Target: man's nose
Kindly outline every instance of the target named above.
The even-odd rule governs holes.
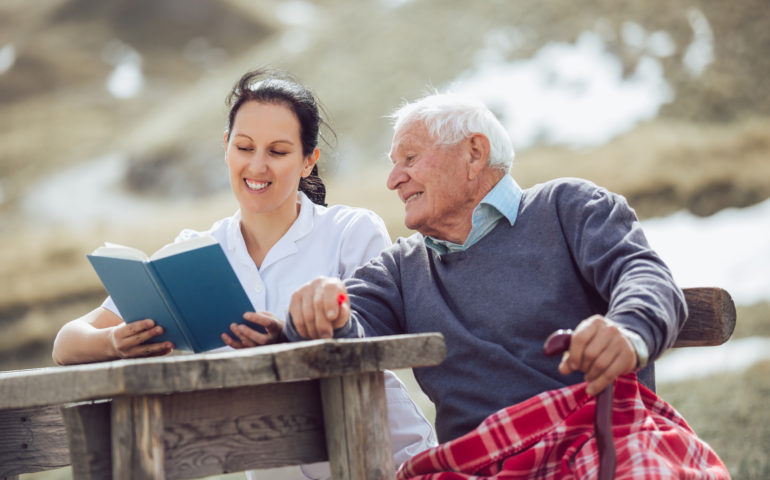
[[[402,167],[397,164],[394,164],[388,177],[387,182],[387,188],[391,190],[396,190],[400,184],[406,182],[409,178],[407,174]]]

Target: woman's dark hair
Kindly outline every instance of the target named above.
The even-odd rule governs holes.
[[[325,127],[334,137],[334,133],[321,115],[323,110],[310,90],[300,84],[285,72],[269,69],[259,69],[245,73],[236,83],[226,99],[226,105],[229,109],[228,123],[226,129],[228,141],[238,111],[243,104],[249,101],[264,103],[280,104],[290,109],[298,119],[300,137],[304,157],[313,153],[321,137],[328,146],[326,139],[320,133],[320,127]],[[309,176],[300,179],[299,190],[306,194],[314,203],[325,206],[325,186],[318,173],[318,165],[315,164]]]

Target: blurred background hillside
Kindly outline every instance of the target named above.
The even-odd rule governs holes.
[[[517,153],[512,174],[523,187],[558,176],[582,176],[625,195],[644,222],[651,241],[669,263],[682,286],[721,285],[732,292],[739,307],[739,328],[725,349],[709,349],[714,369],[692,355],[667,368],[686,373],[661,382],[658,389],[719,452],[735,478],[770,478],[770,416],[765,405],[770,389],[770,232],[770,7],[766,0],[621,2],[606,0],[503,1],[417,0],[129,0],[3,0],[0,4],[0,350],[2,370],[49,366],[52,337],[64,322],[91,310],[105,294],[84,256],[106,240],[155,251],[185,227],[202,229],[238,208],[229,193],[222,143],[226,93],[243,72],[265,64],[286,69],[315,91],[327,109],[338,140],[323,153],[322,174],[328,182],[330,202],[371,208],[384,218],[393,237],[407,235],[398,198],[384,187],[391,130],[386,114],[432,89],[461,91],[479,96],[498,114],[512,134]]]

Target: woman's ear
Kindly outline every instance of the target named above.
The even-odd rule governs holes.
[[[468,171],[469,179],[473,180],[485,169],[489,161],[490,147],[489,139],[485,135],[478,133],[474,133],[469,139],[469,148],[470,160],[468,165],[469,169]]]
[[[316,147],[313,152],[309,155],[305,157],[305,164],[302,173],[302,177],[308,177],[311,173],[319,158],[320,154],[320,150]]]

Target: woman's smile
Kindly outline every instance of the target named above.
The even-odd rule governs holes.
[[[261,181],[257,181],[244,178],[244,182],[247,188],[251,191],[262,191],[268,187],[272,182]]]

